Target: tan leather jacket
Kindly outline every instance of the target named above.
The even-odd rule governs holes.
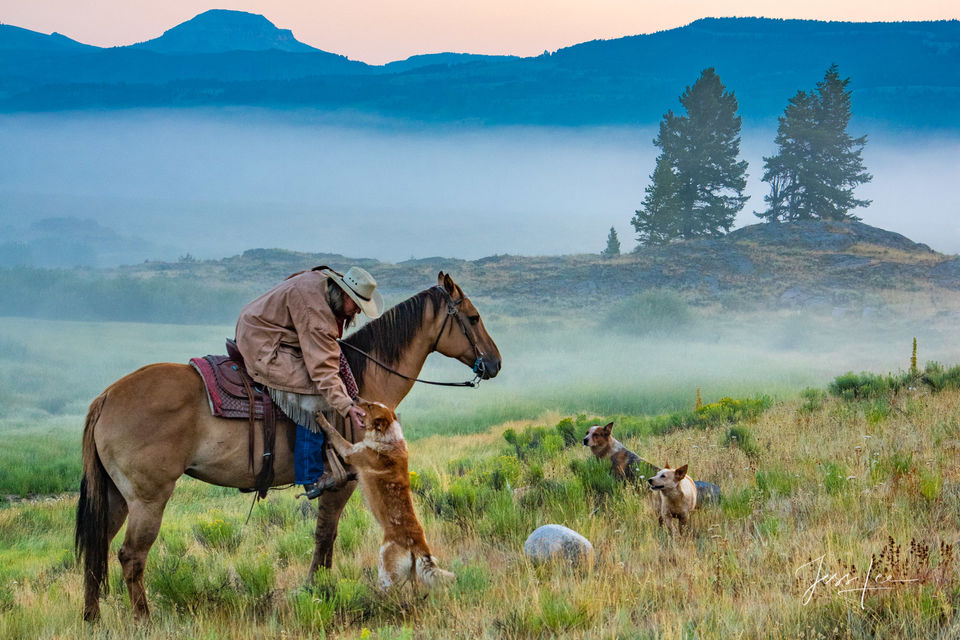
[[[327,272],[313,270],[294,275],[241,309],[236,329],[236,341],[251,377],[257,382],[272,388],[304,394],[321,395],[340,415],[345,415],[353,403],[339,376],[338,324],[326,298]]]

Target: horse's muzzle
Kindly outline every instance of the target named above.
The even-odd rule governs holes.
[[[474,368],[474,373],[483,380],[488,380],[496,377],[499,372],[501,364],[500,359],[490,359],[482,357],[477,359]]]

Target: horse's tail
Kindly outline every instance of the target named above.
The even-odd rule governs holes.
[[[94,430],[107,396],[105,391],[91,403],[86,419],[82,445],[83,472],[77,509],[75,535],[75,549],[78,561],[83,560],[85,591],[98,599],[101,586],[107,589],[108,547],[108,492],[113,484],[102,463],[98,454],[94,437]]]
[[[439,568],[431,555],[427,554],[416,557],[415,562],[415,570],[417,577],[428,588],[433,588],[442,584],[447,584],[452,583],[455,579],[455,575],[451,572]]]

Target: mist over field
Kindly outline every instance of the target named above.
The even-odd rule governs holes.
[[[652,144],[655,128],[560,128],[425,126],[340,114],[335,116],[306,111],[283,112],[248,109],[90,112],[0,115],[0,231],[5,238],[20,238],[37,220],[67,217],[92,220],[118,236],[119,249],[93,263],[101,265],[192,256],[217,258],[260,247],[329,252],[395,262],[414,257],[440,256],[473,259],[495,254],[550,255],[601,251],[610,225],[618,230],[625,252],[633,247],[632,212],[640,206],[657,151]],[[862,155],[875,180],[857,193],[874,201],[869,209],[855,211],[866,223],[896,231],[945,253],[960,252],[959,206],[944,187],[960,176],[960,139],[953,135],[876,131],[854,120],[850,133],[871,136]],[[744,125],[743,157],[750,162],[747,205],[736,226],[758,222],[752,212],[763,208],[762,156],[774,152],[774,128]]]
[[[534,419],[545,414],[650,415],[693,408],[699,388],[705,402],[715,402],[724,396],[743,397],[765,394],[789,399],[808,386],[823,388],[835,377],[848,371],[897,372],[909,368],[912,339],[918,337],[920,367],[931,360],[950,365],[960,362],[960,348],[953,336],[956,314],[924,318],[892,314],[871,318],[790,311],[749,314],[702,313],[691,310],[647,319],[638,327],[612,313],[541,314],[535,309],[495,310],[496,303],[477,302],[503,357],[503,370],[496,379],[482,383],[479,389],[451,389],[417,384],[400,408],[408,436],[414,439],[429,435],[475,433],[513,419]],[[82,322],[0,317],[0,425],[0,429],[28,429],[63,416],[74,416],[70,431],[78,434],[88,403],[112,382],[145,364],[165,361],[186,363],[191,357],[223,352],[223,339],[233,333],[233,325],[179,325],[112,322]],[[421,377],[441,381],[462,381],[472,377],[467,366],[436,354],[429,357]]]

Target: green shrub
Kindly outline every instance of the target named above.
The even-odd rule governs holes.
[[[253,519],[262,531],[273,527],[284,529],[294,524],[295,516],[295,510],[290,503],[276,499],[272,500],[259,500],[253,512]]]
[[[503,433],[504,440],[514,448],[517,458],[524,460],[532,456],[539,457],[550,457],[565,449],[578,444],[581,440],[579,425],[568,418],[563,420],[552,430],[542,426],[529,427],[519,433],[513,429],[508,429]]]
[[[439,485],[439,479],[436,473],[431,470],[416,472],[411,472],[411,490],[415,493],[423,497],[429,496]]]
[[[526,467],[525,478],[525,482],[530,485],[536,485],[540,483],[544,480],[544,474],[542,466],[538,464],[532,463]]]
[[[201,562],[198,558],[192,555],[175,555],[165,552],[159,554],[154,570],[146,572],[148,590],[162,603],[181,611],[191,611],[203,606],[224,604],[236,600],[236,593],[230,586],[230,581],[226,568],[215,563],[210,564]]]
[[[547,428],[540,426],[530,427],[518,433],[512,429],[508,429],[504,434],[504,439],[514,447],[517,457],[522,460],[531,455],[539,453],[542,441],[548,434]]]
[[[463,476],[473,468],[475,462],[470,458],[458,458],[447,463],[447,472],[453,475],[459,476]]]
[[[503,455],[491,460],[483,468],[480,475],[479,482],[495,490],[510,489],[514,488],[517,484],[521,476],[523,470],[519,460],[516,457]]]
[[[194,535],[200,543],[212,549],[231,550],[238,548],[241,538],[239,532],[232,522],[217,517],[210,520],[198,522],[193,528]]]
[[[511,494],[507,492],[498,492],[486,506],[480,518],[476,521],[477,535],[484,539],[494,539],[520,545],[529,534],[535,527],[536,513],[519,507],[515,503]]]
[[[571,418],[564,418],[556,425],[556,429],[559,435],[562,437],[565,447],[570,447],[579,443],[582,439],[581,431]]]
[[[597,496],[609,496],[615,494],[619,484],[613,474],[610,461],[593,458],[586,459],[575,459],[571,461],[569,467],[574,474],[581,482],[587,494]]]
[[[434,511],[440,516],[446,519],[462,521],[475,521],[494,498],[496,492],[487,486],[474,484],[473,478],[457,478],[451,482],[446,492],[437,492],[434,503]]]
[[[695,316],[689,305],[674,291],[654,289],[630,297],[614,305],[606,316],[606,322],[613,329],[633,335],[666,334],[687,328],[693,324]]]
[[[803,413],[812,413],[819,410],[823,407],[827,397],[827,393],[820,389],[808,387],[801,391],[800,396],[803,401],[800,410]]]
[[[724,444],[729,447],[734,446],[740,449],[748,457],[755,458],[760,455],[760,449],[751,431],[747,427],[741,426],[735,426],[729,428],[725,437]]]
[[[336,605],[333,600],[315,596],[313,592],[305,589],[294,593],[291,597],[293,616],[298,626],[320,632],[324,632],[327,627],[331,625],[336,611]]]
[[[876,398],[897,393],[910,382],[910,374],[890,375],[884,376],[866,372],[858,374],[849,372],[836,378],[828,386],[829,392],[833,395],[849,401]]]
[[[772,402],[769,396],[762,395],[755,398],[736,399],[724,397],[716,403],[705,405],[694,412],[698,426],[705,427],[754,420],[771,407]]]
[[[275,575],[272,559],[265,556],[254,556],[239,561],[236,568],[242,588],[249,596],[255,599],[262,599],[271,594],[274,585]]]
[[[960,365],[953,366],[949,369],[944,369],[943,365],[937,362],[928,362],[920,378],[921,382],[928,386],[934,392],[938,392],[949,389],[956,389],[960,388]]]
[[[282,534],[277,542],[277,552],[279,565],[282,567],[299,562],[309,561],[314,549],[314,541],[310,531],[298,527]]]
[[[344,552],[350,554],[355,552],[360,547],[366,534],[376,526],[372,517],[367,510],[357,502],[351,502],[347,506],[340,520],[338,531],[337,542],[342,548]]]

